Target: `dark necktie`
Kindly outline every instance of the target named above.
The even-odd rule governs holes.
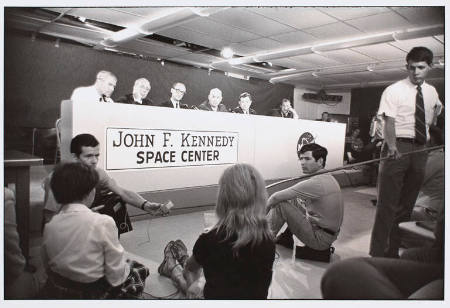
[[[420,85],[418,85],[417,88],[416,100],[415,121],[415,138],[418,144],[425,144],[426,142],[426,129],[425,118],[424,103],[422,91]]]
[[[106,95],[103,94],[100,98],[99,101],[102,102],[107,102]]]

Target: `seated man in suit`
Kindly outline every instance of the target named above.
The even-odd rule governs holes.
[[[118,103],[131,104],[142,105],[146,105],[150,106],[154,104],[153,103],[150,99],[146,98],[151,88],[150,82],[145,78],[140,78],[135,81],[133,88],[133,92],[122,97],[117,100]]]
[[[283,98],[281,102],[279,108],[274,109],[268,114],[271,116],[279,117],[288,118],[298,119],[299,117],[294,108],[292,108],[290,100],[286,98]]]
[[[171,96],[169,100],[169,101],[164,102],[159,106],[161,107],[176,108],[176,109],[180,108],[185,109],[189,108],[188,105],[180,103],[186,92],[186,87],[183,83],[179,82],[177,82],[172,85],[171,92]]]
[[[200,110],[213,111],[224,112],[228,112],[228,111],[227,107],[223,104],[221,104],[222,98],[222,92],[219,88],[215,88],[210,90],[207,101],[205,101],[197,107]]]
[[[70,149],[74,159],[87,165],[96,170],[99,176],[99,180],[96,189],[95,198],[91,209],[99,208],[98,213],[110,215],[115,221],[120,235],[121,234],[132,230],[132,227],[125,204],[129,204],[135,207],[151,213],[169,214],[169,211],[165,205],[148,201],[135,192],[122,188],[102,169],[97,167],[100,147],[97,139],[92,134],[79,134],[72,139]],[[46,192],[44,203],[44,219],[46,223],[57,213],[60,211],[61,205],[55,199],[52,192],[48,187],[52,176],[52,172],[44,181],[44,185]]]
[[[79,87],[74,90],[71,96],[71,101],[75,104],[85,103],[100,102],[109,102],[107,103],[115,102],[110,98],[116,86],[117,82],[117,77],[112,73],[108,71],[99,71],[96,76],[96,80],[94,84],[90,86],[86,87]]]
[[[239,103],[238,101],[239,106],[233,109],[232,113],[251,114],[256,114],[255,110],[251,108],[250,107],[252,103],[252,95],[247,92],[243,92],[245,93],[240,94],[239,99]]]

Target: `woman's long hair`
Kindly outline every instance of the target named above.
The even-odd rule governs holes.
[[[248,244],[252,247],[266,239],[274,240],[265,216],[267,201],[267,193],[264,180],[260,174],[253,166],[246,164],[236,164],[226,169],[219,180],[219,190],[217,198],[216,211],[217,217],[219,218],[215,228],[217,232],[224,231],[226,240],[234,236],[238,237],[233,244],[233,254],[237,256],[239,248]]]

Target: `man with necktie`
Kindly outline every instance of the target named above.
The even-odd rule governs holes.
[[[86,87],[79,87],[74,90],[70,98],[74,104],[81,103],[103,102],[110,103],[115,102],[110,98],[116,86],[117,82],[117,77],[113,73],[106,71],[99,71],[96,76],[96,80],[94,84],[90,86]]]
[[[239,103],[238,101],[239,106],[233,109],[232,113],[251,114],[256,114],[255,110],[251,108],[250,107],[252,103],[252,97],[250,93],[246,92],[245,92],[241,94],[240,93],[239,99]]]
[[[124,96],[118,99],[117,102],[120,103],[128,104],[143,105],[152,106],[153,102],[149,99],[147,97],[148,93],[150,92],[151,88],[150,82],[145,78],[140,78],[136,80],[134,84],[132,93]]]
[[[384,136],[385,140],[382,148],[381,157],[389,156],[391,159],[380,162],[377,210],[372,234],[369,254],[374,257],[389,257],[398,258],[398,253],[400,241],[398,224],[409,219],[423,181],[427,157],[426,151],[409,155],[402,155],[402,153],[424,149],[429,139],[429,125],[434,123],[442,108],[436,89],[424,81],[432,67],[433,59],[433,53],[426,47],[414,47],[406,56],[406,67],[410,76],[387,87],[382,94],[378,114],[384,118]]]
[[[171,92],[171,96],[169,100],[161,104],[160,107],[165,107],[178,109],[180,108],[184,109],[188,109],[188,107],[186,104],[182,104],[180,103],[186,92],[186,87],[183,83],[179,82],[177,82],[172,85]]]
[[[196,107],[199,110],[211,111],[216,112],[229,112],[227,107],[223,104],[221,102],[223,97],[222,96],[222,92],[219,88],[214,88],[209,91],[208,99]]]

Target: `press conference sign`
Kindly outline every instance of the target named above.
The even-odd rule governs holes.
[[[239,134],[235,132],[209,131],[201,131],[156,129],[106,128],[106,170],[113,170],[155,168],[213,165],[233,164],[238,161],[238,141]]]

